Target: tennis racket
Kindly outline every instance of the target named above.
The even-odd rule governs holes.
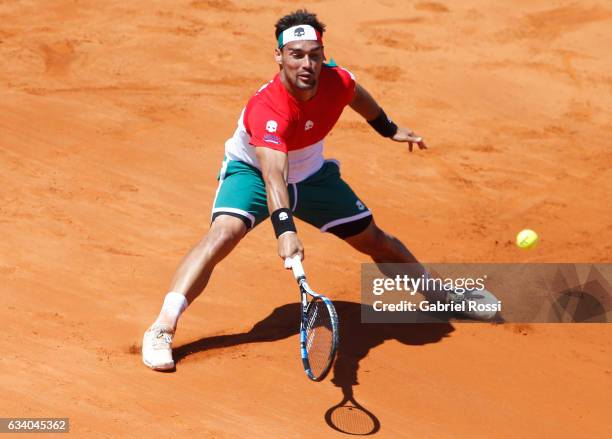
[[[300,348],[303,366],[308,377],[314,381],[320,381],[325,378],[330,369],[334,359],[339,341],[339,323],[336,311],[330,299],[313,291],[308,285],[303,267],[299,255],[285,259],[285,268],[291,267],[295,278],[300,288],[301,304]]]

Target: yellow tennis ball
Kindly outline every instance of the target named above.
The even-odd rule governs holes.
[[[523,249],[529,249],[535,247],[539,240],[538,236],[536,232],[530,229],[524,229],[517,234],[516,239],[516,245]]]

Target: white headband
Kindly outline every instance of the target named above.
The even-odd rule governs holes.
[[[313,27],[309,25],[299,25],[288,28],[279,35],[278,42],[278,47],[281,48],[288,43],[294,41],[322,41],[321,34]]]

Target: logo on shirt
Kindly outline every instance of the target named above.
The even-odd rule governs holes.
[[[356,206],[357,206],[359,210],[364,210],[365,208],[364,204],[359,200],[356,201]]]
[[[271,134],[266,134],[263,136],[263,140],[270,143],[276,144],[280,144],[281,142],[279,138],[275,135]]]
[[[273,120],[270,120],[266,122],[266,131],[273,133],[277,131],[278,124],[277,122]]]
[[[311,120],[307,120],[305,124],[304,130],[307,131],[313,128],[314,124],[315,123]]]

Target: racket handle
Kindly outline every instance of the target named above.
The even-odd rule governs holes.
[[[305,273],[302,265],[300,255],[296,255],[285,259],[285,268],[292,268],[295,279],[297,280],[302,277],[305,277]]]

